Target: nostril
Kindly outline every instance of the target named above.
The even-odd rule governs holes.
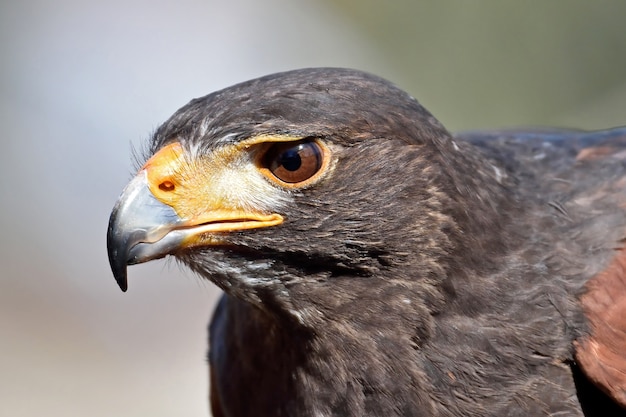
[[[173,191],[175,188],[175,184],[171,181],[167,180],[162,182],[158,186],[160,190],[167,192]]]

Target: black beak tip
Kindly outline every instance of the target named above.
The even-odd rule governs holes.
[[[128,287],[127,278],[127,268],[126,255],[127,251],[125,249],[126,245],[117,241],[115,233],[109,227],[109,232],[107,238],[107,246],[111,270],[118,285],[123,292],[126,292]],[[120,245],[123,249],[120,250]]]
[[[126,292],[128,288],[128,287],[126,275],[125,273],[123,276],[116,276],[115,278],[118,285],[122,292]]]
[[[119,278],[116,280],[118,285],[120,286],[120,290],[122,290],[122,292],[126,292],[126,291],[128,288],[128,283],[126,280],[126,278],[120,279]]]
[[[127,269],[126,262],[121,263],[114,259],[110,259],[111,270],[112,270],[115,279],[122,292],[126,292],[128,288],[127,275]]]

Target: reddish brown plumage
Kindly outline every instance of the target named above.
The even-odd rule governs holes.
[[[590,333],[575,342],[576,350],[576,359],[587,376],[605,392],[626,408],[626,251],[620,248],[607,268],[589,281],[586,285],[586,292],[582,295],[581,300],[586,317],[589,323]]]

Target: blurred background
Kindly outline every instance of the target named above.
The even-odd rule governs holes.
[[[190,99],[266,73],[311,66],[345,66],[366,70],[390,79],[414,95],[451,130],[547,125],[590,130],[626,124],[626,2],[618,1],[555,0],[548,2],[456,1],[436,2],[353,0],[235,0],[227,3],[208,0],[151,1],[141,0],[77,1],[3,1],[0,5],[0,127],[1,131],[0,165],[0,416],[207,416],[206,326],[218,293],[214,286],[164,260],[129,268],[129,293],[120,293],[108,268],[105,239],[108,217],[115,200],[132,174],[131,146],[140,147],[157,125]]]

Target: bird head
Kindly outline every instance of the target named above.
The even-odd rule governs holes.
[[[458,207],[456,195],[463,192],[449,167],[464,162],[472,151],[456,144],[440,123],[413,98],[385,80],[358,71],[341,69],[307,69],[277,74],[246,82],[189,102],[157,129],[151,142],[146,162],[124,190],[111,214],[107,240],[111,267],[121,290],[127,290],[127,266],[171,255],[234,296],[258,304],[266,297],[289,296],[295,288],[303,295],[321,287],[333,292],[332,282],[345,282],[344,278],[358,279],[395,277],[436,283],[445,279],[448,255],[454,251],[458,222],[467,210]],[[473,180],[464,178],[465,188]]]

